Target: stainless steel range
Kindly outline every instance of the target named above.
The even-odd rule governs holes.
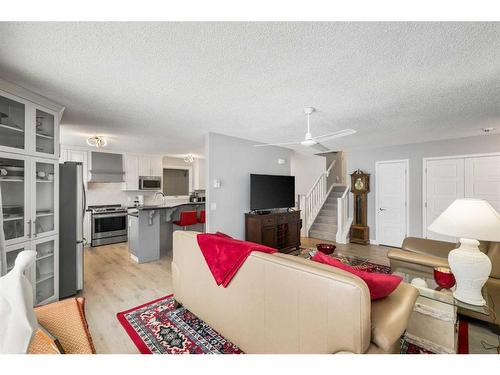
[[[92,214],[92,223],[91,246],[93,247],[108,244],[123,242],[127,242],[127,208],[117,204],[115,205],[103,205],[89,206],[88,208]]]

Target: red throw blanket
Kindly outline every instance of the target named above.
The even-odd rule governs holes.
[[[197,240],[200,248],[209,268],[215,279],[217,284],[226,287],[243,264],[252,251],[259,251],[271,254],[277,252],[276,249],[255,243],[238,240],[230,237],[221,233],[211,234],[197,234]]]

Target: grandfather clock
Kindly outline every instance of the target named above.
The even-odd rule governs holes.
[[[351,191],[354,196],[354,208],[353,223],[350,230],[350,242],[365,245],[369,243],[369,228],[367,225],[367,194],[369,191],[369,174],[365,173],[358,169],[358,170],[351,174]]]

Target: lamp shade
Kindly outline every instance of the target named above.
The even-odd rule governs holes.
[[[500,241],[500,216],[497,212],[487,201],[479,199],[457,199],[440,215],[434,221],[428,228],[431,231],[437,233],[455,237],[496,242]]]

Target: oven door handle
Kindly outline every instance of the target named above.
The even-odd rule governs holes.
[[[116,213],[114,214],[101,214],[93,215],[93,219],[109,218],[118,217],[125,217],[129,214],[125,213]]]

